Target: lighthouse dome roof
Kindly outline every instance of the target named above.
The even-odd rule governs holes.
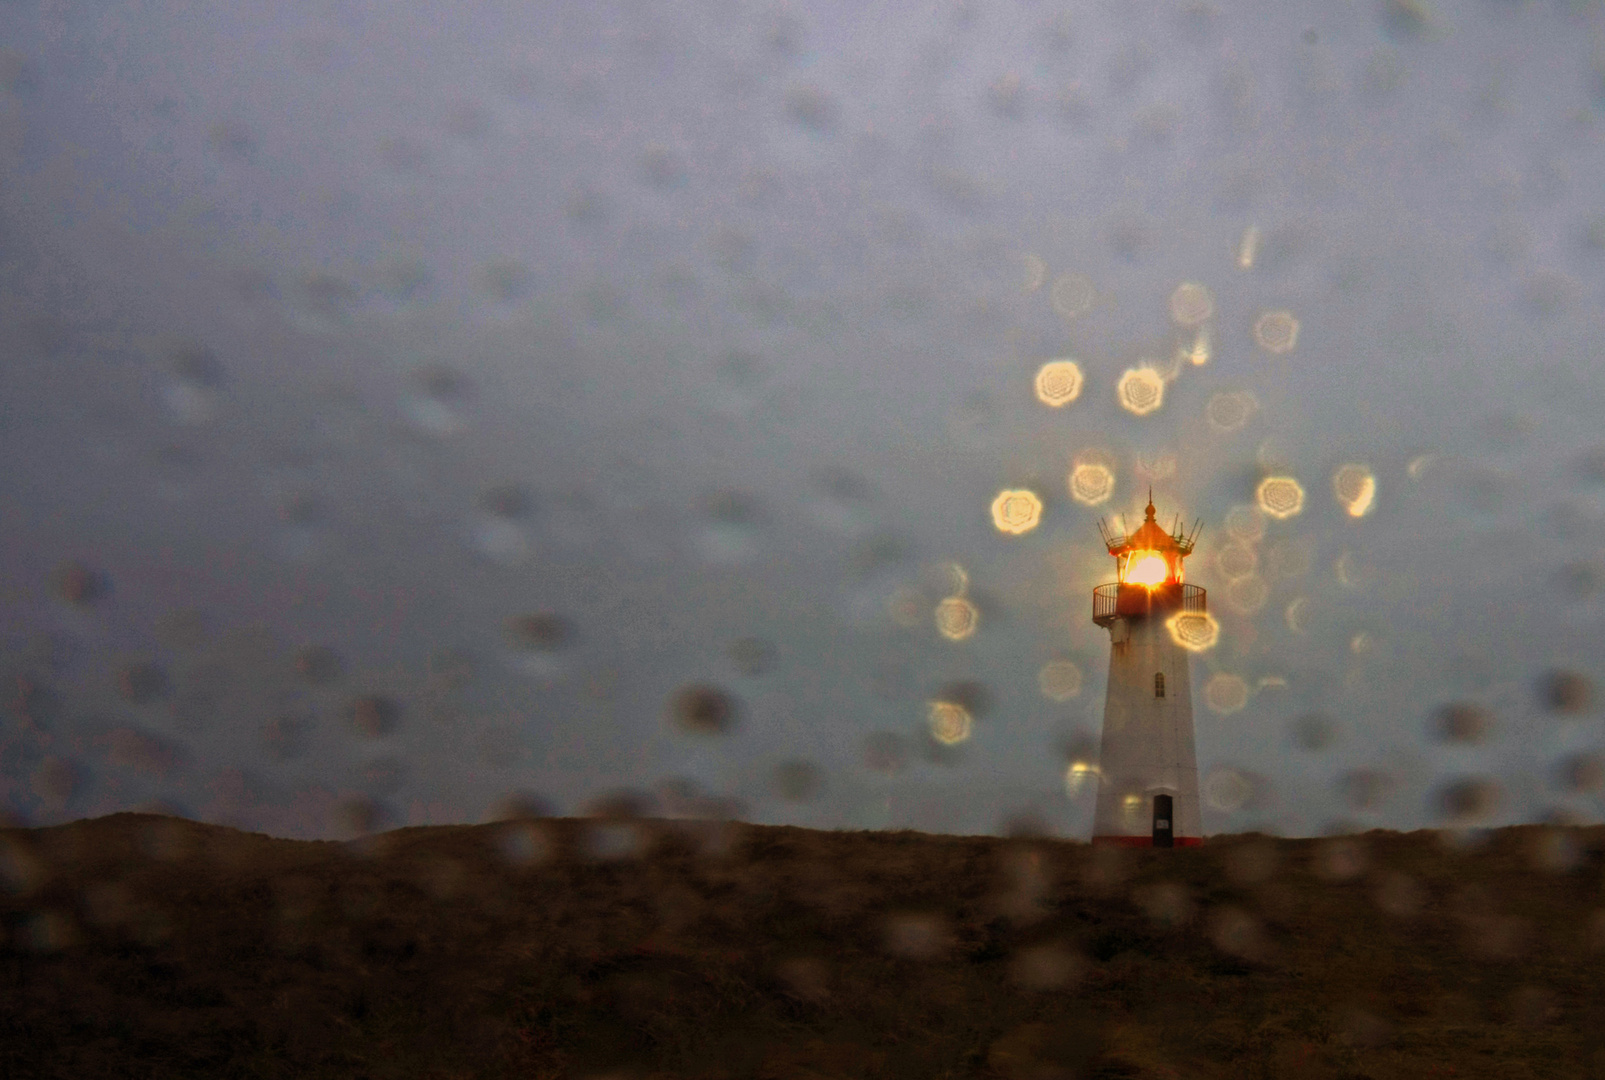
[[[1127,544],[1130,548],[1163,551],[1177,546],[1177,541],[1156,523],[1154,505],[1150,501],[1145,509],[1145,521],[1127,539]]]
[[[1108,536],[1110,553],[1118,555],[1128,552],[1146,550],[1185,556],[1192,552],[1192,539],[1179,533],[1172,535],[1156,522],[1156,509],[1151,498],[1145,508],[1145,518],[1141,525],[1127,536]]]

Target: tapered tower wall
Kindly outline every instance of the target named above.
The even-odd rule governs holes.
[[[1112,640],[1100,760],[1100,779],[1093,833],[1094,842],[1147,845],[1153,837],[1155,795],[1168,794],[1173,798],[1172,829],[1176,845],[1199,844],[1202,837],[1193,718],[1189,653],[1173,640],[1165,624],[1169,611],[1155,610],[1150,614],[1115,618],[1107,624]],[[1162,697],[1157,676],[1162,676]]]

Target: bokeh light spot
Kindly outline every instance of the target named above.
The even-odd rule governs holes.
[[[969,574],[961,564],[955,561],[944,561],[926,566],[921,570],[921,582],[926,591],[943,595],[962,597],[967,594],[969,583]]]
[[[1256,491],[1256,498],[1259,508],[1270,517],[1283,521],[1302,512],[1304,501],[1304,490],[1297,480],[1288,476],[1270,476],[1261,481]]]
[[[894,622],[905,629],[913,629],[919,625],[924,616],[925,605],[928,601],[918,590],[905,586],[897,589],[887,600],[887,611]]]
[[[1277,310],[1262,313],[1256,322],[1253,331],[1256,342],[1263,349],[1275,355],[1283,355],[1290,352],[1295,348],[1300,327],[1299,321],[1287,310]]]
[[[1141,416],[1151,414],[1162,407],[1164,394],[1165,380],[1160,373],[1149,367],[1126,369],[1117,385],[1117,393],[1121,406],[1134,415]]]
[[[1251,545],[1259,542],[1264,536],[1266,527],[1264,515],[1257,506],[1246,504],[1238,504],[1230,509],[1225,518],[1225,529],[1230,537],[1242,544]]]
[[[1171,294],[1169,305],[1171,316],[1177,324],[1187,327],[1196,327],[1210,318],[1214,312],[1214,302],[1210,291],[1202,284],[1191,282],[1182,282]]]
[[[1039,689],[1044,696],[1056,702],[1065,702],[1077,696],[1082,688],[1082,673],[1076,664],[1067,660],[1055,660],[1044,664],[1039,671],[1038,676]]]
[[[928,704],[927,722],[931,735],[939,743],[949,746],[967,741],[972,734],[973,718],[969,710],[957,702],[937,700]]]
[[[1112,496],[1115,480],[1113,472],[1106,466],[1100,463],[1089,462],[1076,464],[1069,476],[1069,490],[1072,497],[1078,502],[1087,506],[1096,506],[1105,502]]]
[[[1160,453],[1151,458],[1138,455],[1135,464],[1138,473],[1153,481],[1163,481],[1175,476],[1177,469],[1177,460],[1174,454]]]
[[[1040,402],[1053,407],[1061,407],[1077,399],[1081,391],[1084,379],[1078,364],[1071,359],[1056,359],[1044,363],[1037,372],[1034,382],[1036,396]]]
[[[1258,407],[1258,400],[1251,391],[1217,393],[1210,398],[1205,409],[1206,418],[1212,429],[1224,434],[1239,430],[1245,426]]]
[[[1253,615],[1263,608],[1269,596],[1269,587],[1263,578],[1256,575],[1250,575],[1231,581],[1226,590],[1226,601],[1229,608],[1237,614],[1245,616]]]
[[[1374,507],[1376,488],[1375,477],[1371,470],[1363,464],[1351,463],[1340,467],[1333,476],[1333,488],[1336,499],[1349,515],[1356,518],[1366,516]]]
[[[1050,296],[1053,308],[1065,321],[1073,321],[1090,310],[1095,298],[1094,286],[1091,278],[1082,273],[1066,273],[1057,277],[1052,286]]]
[[[1235,769],[1224,768],[1211,771],[1205,780],[1203,793],[1207,804],[1214,809],[1226,812],[1233,812],[1242,808],[1252,797],[1254,792],[1252,783]]]
[[[991,505],[992,520],[998,530],[1010,535],[1020,535],[1033,529],[1039,524],[1043,503],[1034,492],[1022,489],[1000,491]]]
[[[1174,643],[1192,652],[1202,652],[1214,647],[1219,639],[1219,624],[1208,612],[1180,612],[1167,620],[1166,626]]]
[[[1046,280],[1047,262],[1039,256],[1031,253],[1024,253],[1021,257],[1024,272],[1022,283],[1022,291],[1026,294],[1034,293],[1042,287]]]
[[[1216,554],[1216,566],[1230,582],[1254,574],[1258,567],[1258,555],[1254,548],[1245,543],[1233,543],[1223,546]]]
[[[955,641],[965,640],[974,634],[978,626],[979,611],[974,604],[961,596],[948,596],[938,603],[935,612],[936,626],[943,637]]]
[[[1253,268],[1257,255],[1261,234],[1260,230],[1257,226],[1249,225],[1241,236],[1238,247],[1237,258],[1237,263],[1240,269],[1246,271]]]
[[[1237,675],[1225,673],[1217,673],[1206,684],[1204,694],[1206,703],[1211,710],[1222,715],[1229,715],[1242,710],[1248,702],[1249,690],[1245,681]]]

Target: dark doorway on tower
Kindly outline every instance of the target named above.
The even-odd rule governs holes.
[[[1157,847],[1173,848],[1173,796],[1166,794],[1155,795],[1153,803],[1153,815],[1152,846]]]

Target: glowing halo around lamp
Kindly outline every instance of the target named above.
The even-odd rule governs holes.
[[[1068,765],[1065,774],[1065,785],[1068,796],[1074,797],[1098,780],[1100,774],[1098,766],[1084,761],[1074,761]]]
[[[1168,567],[1162,555],[1154,551],[1137,551],[1130,556],[1124,581],[1130,584],[1140,584],[1152,589],[1164,583],[1168,575]]]

